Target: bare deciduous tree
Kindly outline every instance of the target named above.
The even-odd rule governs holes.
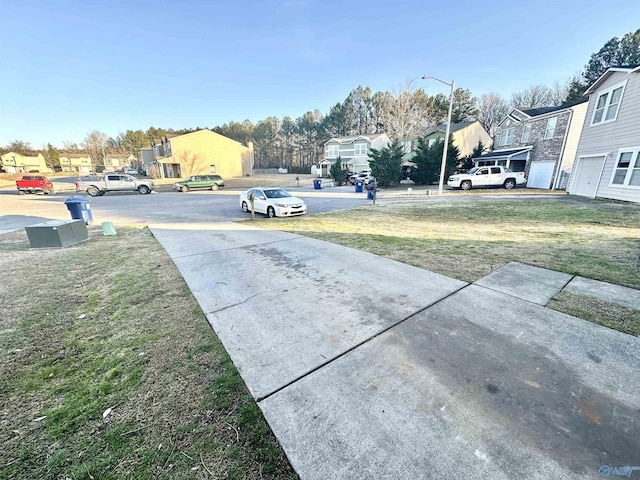
[[[428,126],[429,110],[429,98],[423,90],[414,88],[415,80],[407,80],[405,83],[395,88],[393,92],[385,96],[382,108],[381,120],[387,133],[392,141],[405,138],[417,136],[421,129]]]
[[[88,133],[82,143],[83,148],[88,152],[96,166],[105,166],[104,160],[106,156],[109,145],[109,137],[105,134],[96,130]]]
[[[493,136],[495,128],[498,124],[509,112],[510,108],[506,100],[496,93],[490,93],[481,96],[477,101],[477,106],[479,111],[478,115],[478,119],[488,133]]]
[[[539,84],[530,86],[528,89],[513,94],[511,100],[511,106],[519,108],[529,108],[549,106],[552,104],[552,94],[550,88],[544,85]]]

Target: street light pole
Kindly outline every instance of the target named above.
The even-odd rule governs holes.
[[[441,170],[440,174],[438,194],[441,195],[443,190],[443,185],[444,179],[447,154],[451,120],[454,89],[455,80],[453,80],[449,83],[438,78],[431,76],[426,76],[426,75],[421,78],[424,79],[433,79],[447,85],[451,87],[450,98],[447,120],[442,160],[441,165]]]

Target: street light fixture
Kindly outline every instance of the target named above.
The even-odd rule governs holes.
[[[452,112],[452,108],[454,88],[454,79],[449,83],[438,78],[431,76],[426,76],[426,75],[421,77],[424,79],[433,79],[451,87],[450,99],[447,120],[446,129],[443,152],[440,175],[439,184],[438,194],[441,195],[443,190],[443,185],[445,170],[449,137]]]

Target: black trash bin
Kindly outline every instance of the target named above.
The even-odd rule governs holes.
[[[65,201],[65,203],[68,209],[71,214],[71,219],[76,219],[83,220],[87,225],[93,221],[92,213],[90,208],[90,204],[86,196],[78,195],[68,197]]]
[[[314,189],[321,189],[321,179],[313,179]]]

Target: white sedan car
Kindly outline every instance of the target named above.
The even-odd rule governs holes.
[[[252,194],[254,199],[254,211],[265,214],[269,217],[286,217],[305,214],[307,210],[306,204],[302,199],[292,196],[286,190],[279,188],[253,188],[241,193],[239,199],[239,204],[244,212],[251,212],[251,203],[250,199]]]

